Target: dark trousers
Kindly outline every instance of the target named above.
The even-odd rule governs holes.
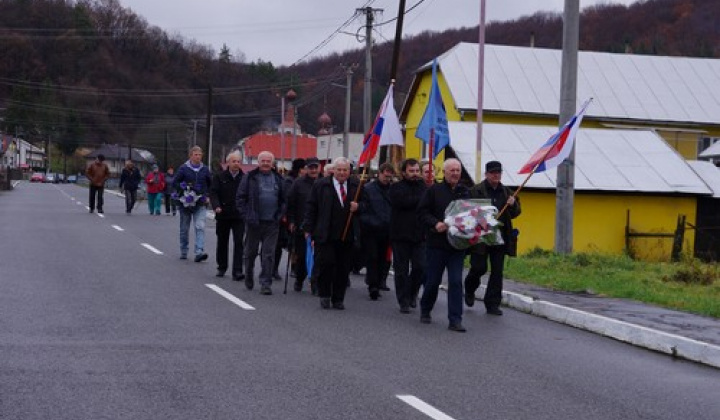
[[[165,214],[170,213],[171,209],[173,215],[177,212],[176,206],[176,201],[171,198],[171,194],[164,193],[164,198]]]
[[[463,306],[463,291],[462,274],[465,252],[453,249],[437,248],[427,248],[427,255],[428,262],[427,269],[427,276],[420,304],[422,314],[430,314],[437,299],[439,287],[442,281],[443,272],[447,269],[448,291],[447,295],[448,301],[448,317],[450,324],[456,324],[461,323],[462,319]]]
[[[233,251],[232,276],[238,276],[243,274],[243,246],[245,226],[244,221],[239,219],[233,220],[228,220],[216,219],[216,231],[217,239],[216,260],[218,270],[225,272],[228,268],[229,239],[232,232],[233,240]]]
[[[96,207],[98,211],[103,211],[104,199],[103,195],[104,193],[104,186],[97,187],[97,186],[90,185],[89,190],[89,207],[92,212]],[[96,204],[96,199],[97,201],[97,207]]]
[[[365,230],[362,237],[366,259],[365,258],[366,269],[366,283],[370,291],[378,291],[385,281],[389,267],[387,263],[387,251],[390,243],[388,232],[374,232],[369,230]]]
[[[320,298],[330,298],[333,303],[342,303],[344,300],[345,293],[352,265],[353,249],[352,242],[348,241],[344,242],[337,240],[315,246],[315,263],[318,267],[318,293]]]
[[[426,258],[425,246],[423,242],[392,241],[393,257],[393,262],[396,297],[400,307],[409,307],[416,299],[424,278]]]
[[[470,256],[471,267],[465,279],[465,294],[475,293],[479,286],[481,277],[488,271],[488,261],[490,265],[490,275],[488,281],[484,298],[484,304],[487,309],[494,309],[500,306],[502,298],[503,278],[504,260],[506,252],[505,246],[487,246],[484,254],[472,253]]]
[[[124,191],[125,195],[126,213],[130,213],[134,207],[137,197],[137,190],[126,190]]]
[[[307,246],[303,231],[297,230],[293,235],[291,242],[292,247],[291,252],[291,256],[294,256],[295,266],[296,281],[301,283],[306,279],[308,275],[306,262],[307,254]]]

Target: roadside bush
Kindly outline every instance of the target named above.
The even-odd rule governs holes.
[[[674,273],[664,276],[663,280],[667,282],[673,282],[685,284],[708,286],[713,285],[720,275],[717,265],[702,264],[697,260],[693,260],[683,263]]]

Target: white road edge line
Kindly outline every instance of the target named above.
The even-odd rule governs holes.
[[[255,308],[247,303],[221,288],[214,284],[206,284],[206,286],[220,295],[224,297],[236,305],[240,307],[245,310],[255,310]]]
[[[396,397],[429,417],[436,420],[454,420],[453,418],[447,415],[428,404],[416,397],[411,395],[397,395]]]
[[[105,218],[104,214],[98,213],[97,212],[98,217],[103,218]]]
[[[154,253],[158,255],[162,255],[165,254],[161,251],[146,243],[141,243],[142,246]]]
[[[112,225],[113,228],[117,230],[122,232],[123,230],[124,232],[124,229],[117,225]]]

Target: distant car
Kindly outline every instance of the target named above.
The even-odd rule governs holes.
[[[67,178],[67,183],[77,183],[77,175],[69,175]]]
[[[48,183],[55,183],[57,179],[56,175],[52,173],[49,173],[45,178],[45,182]]]
[[[58,173],[55,180],[56,183],[64,183],[66,182],[64,174]]]
[[[38,182],[40,183],[45,182],[45,177],[43,173],[36,172],[34,173],[33,173],[30,179],[30,182]]]

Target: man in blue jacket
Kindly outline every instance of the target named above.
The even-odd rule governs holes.
[[[244,246],[245,282],[247,290],[252,290],[254,286],[254,272],[255,260],[258,254],[258,248],[262,243],[262,249],[260,254],[261,264],[261,271],[259,279],[261,284],[260,293],[264,295],[272,295],[271,283],[274,269],[275,249],[278,238],[280,217],[284,214],[285,196],[283,189],[283,179],[278,173],[272,170],[274,162],[274,155],[266,150],[258,154],[258,167],[243,177],[237,192],[236,203],[241,219],[245,220],[245,242]]]
[[[189,244],[189,230],[191,219],[194,223],[195,231],[195,262],[201,262],[209,258],[204,251],[206,214],[206,207],[209,188],[211,184],[211,173],[208,167],[202,164],[203,151],[198,145],[190,149],[189,160],[179,167],[173,184],[178,194],[180,217],[180,239],[181,259],[187,259]]]

